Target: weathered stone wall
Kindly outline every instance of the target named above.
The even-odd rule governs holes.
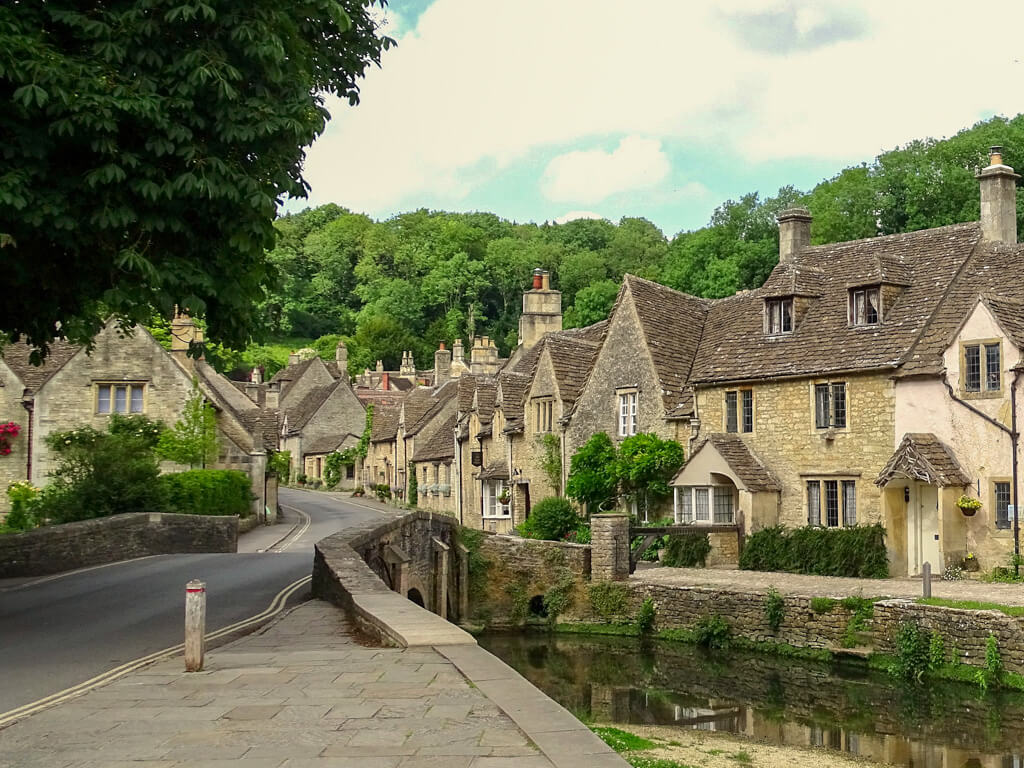
[[[530,618],[543,618],[530,612],[530,600],[542,600],[553,589],[564,594],[568,600],[566,608],[558,617],[559,621],[581,620],[590,612],[587,596],[591,566],[591,548],[587,545],[535,540],[503,535],[484,535],[481,541],[479,553],[488,565],[483,585],[473,585],[471,592],[470,617],[497,627],[515,626]]]
[[[664,439],[675,439],[677,435],[676,423],[666,421],[660,383],[646,350],[646,344],[632,299],[627,296],[613,316],[606,338],[584,389],[576,403],[572,419],[566,431],[566,456],[570,457],[595,433],[604,431],[617,443],[623,439],[618,436],[618,405],[617,388],[636,387],[638,394],[638,432],[654,432]]]
[[[11,453],[5,456],[0,456],[0,516],[10,510],[10,504],[5,491],[10,483],[27,479],[28,413],[22,405],[23,385],[0,358],[0,425],[12,421],[20,425],[22,429],[18,437],[11,440]]]
[[[236,552],[239,522],[237,517],[134,513],[46,527],[23,533],[0,536],[0,578],[38,576],[150,555],[211,552]]]
[[[560,436],[559,422],[564,413],[549,352],[546,348],[539,359],[533,380],[524,400],[524,432],[515,439],[513,457],[513,468],[521,471],[523,477],[528,480],[531,507],[544,499],[557,495],[558,488],[553,487],[547,475],[542,468],[545,452],[543,440],[546,433],[541,431],[542,426],[537,422],[537,402],[550,398],[552,402],[551,433]]]
[[[728,532],[712,532],[708,534],[711,549],[705,562],[706,567],[726,567],[737,568],[739,563],[740,545],[740,537],[738,533]]]
[[[834,439],[826,440],[815,426],[814,385],[826,379],[763,382],[754,385],[754,432],[740,435],[782,484],[780,522],[792,528],[807,524],[806,481],[815,477],[852,479],[856,481],[858,524],[885,522],[882,512],[881,493],[873,482],[892,454],[894,442],[894,392],[892,380],[881,374],[836,376],[831,381],[845,381],[847,385],[847,428],[836,430]],[[701,416],[701,435],[725,431],[725,392],[736,386],[698,389],[698,411]],[[753,520],[752,530],[759,527],[759,521]]]

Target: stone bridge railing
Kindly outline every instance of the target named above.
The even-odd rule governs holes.
[[[346,609],[364,630],[384,641],[403,646],[476,643],[473,637],[452,623],[465,616],[468,573],[467,558],[456,542],[457,523],[450,517],[417,511],[384,522],[372,521],[335,534],[316,543],[312,588],[313,596],[331,601]]]

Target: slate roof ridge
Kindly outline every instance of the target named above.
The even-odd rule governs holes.
[[[980,235],[981,227],[980,221],[970,221],[897,233],[871,236],[849,240],[805,246],[795,256],[797,263],[803,254],[814,254],[842,247],[854,246],[870,242],[883,244],[935,234],[945,231],[958,231],[977,230]]]
[[[305,427],[333,393],[342,383],[342,379],[338,379],[329,384],[321,385],[314,387],[295,405],[286,409],[287,416],[294,420],[289,422],[289,432],[299,431]]]
[[[427,410],[416,422],[412,427],[406,429],[406,436],[418,434],[437,414],[452,398],[457,396],[458,390],[456,380],[450,379],[443,384],[431,393],[432,397],[434,401]]]
[[[49,343],[49,351],[41,366],[31,365],[30,358],[34,348],[20,338],[15,342],[9,342],[0,348],[0,357],[17,377],[27,391],[35,392],[59,371],[85,347],[61,339]],[[13,349],[15,355],[10,354]]]

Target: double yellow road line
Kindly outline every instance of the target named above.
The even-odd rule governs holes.
[[[6,727],[16,721],[67,701],[109,683],[142,667],[171,657],[182,652],[185,647],[182,643],[123,664],[83,682],[38,700],[0,714],[0,728]],[[290,597],[310,583],[312,577],[306,576],[297,580],[280,591],[273,599],[267,609],[258,614],[212,632],[205,634],[205,640],[209,642],[264,622],[282,611]]]

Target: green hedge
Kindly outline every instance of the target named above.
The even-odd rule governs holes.
[[[167,492],[171,511],[184,514],[209,515],[213,516],[230,515],[248,516],[251,512],[252,496],[249,477],[243,471],[200,469],[161,475],[159,479]]]
[[[662,561],[662,565],[668,567],[705,567],[706,559],[711,550],[710,540],[707,534],[697,533],[688,533],[669,536],[665,554]]]
[[[764,571],[779,571],[807,574],[850,577],[885,578],[889,576],[884,527],[879,524],[846,528],[807,527],[792,529],[776,526],[763,529],[747,537],[740,559],[740,569]]]

